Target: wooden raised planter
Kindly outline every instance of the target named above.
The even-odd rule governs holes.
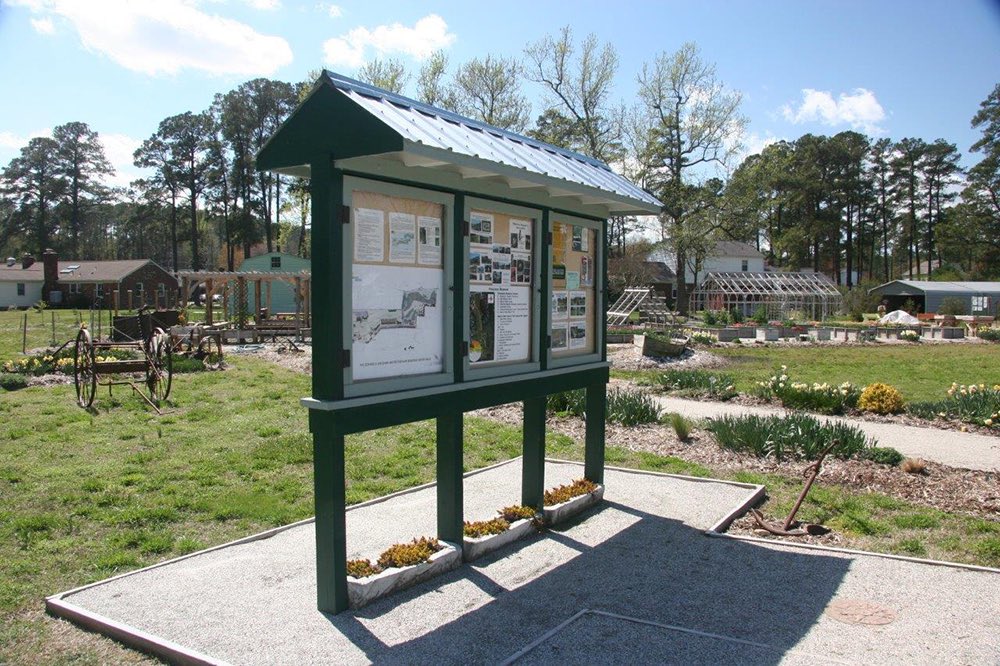
[[[427,562],[403,568],[389,568],[375,575],[363,578],[348,577],[348,601],[351,608],[360,608],[380,598],[412,586],[458,567],[462,562],[462,551],[460,547],[449,542],[440,541],[444,548],[432,554]]]
[[[464,561],[470,562],[506,546],[531,534],[535,528],[533,519],[523,519],[512,522],[507,530],[499,534],[473,538],[464,536],[462,555]]]
[[[731,342],[741,337],[740,333],[740,329],[725,328],[717,331],[717,335],[719,342]]]
[[[643,336],[642,353],[645,356],[658,357],[666,357],[677,356],[683,353],[689,342],[689,338],[671,338],[669,341],[649,335]]]
[[[831,341],[831,330],[823,328],[816,328],[814,329],[810,329],[809,333],[818,341]]]
[[[563,503],[556,505],[544,507],[544,521],[546,525],[554,525],[567,520],[582,512],[591,506],[601,501],[603,497],[605,488],[600,483],[595,490],[589,493],[575,497]]]
[[[606,343],[611,344],[615,344],[632,343],[634,338],[634,334],[606,334]]]

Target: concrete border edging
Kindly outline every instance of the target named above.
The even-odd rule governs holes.
[[[470,562],[502,548],[530,535],[535,528],[533,519],[520,519],[511,524],[507,530],[498,534],[476,537],[467,537],[463,538],[462,553],[464,562]]]

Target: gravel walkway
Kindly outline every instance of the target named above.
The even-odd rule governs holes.
[[[1000,471],[1000,438],[933,428],[926,428],[890,423],[882,423],[832,416],[818,416],[823,420],[844,422],[857,427],[878,441],[879,446],[892,447],[909,457],[921,458],[958,468],[992,471]],[[709,418],[730,415],[757,414],[762,415],[784,414],[788,411],[781,408],[753,406],[686,399],[653,395],[652,397],[662,409],[668,412],[677,412],[690,418]]]
[[[314,610],[314,526],[307,522],[263,540],[222,548],[63,595],[63,601],[202,653],[219,664],[391,664],[584,663],[787,664],[866,663],[947,664],[997,663],[1000,651],[1000,574],[854,553],[813,550],[783,545],[704,536],[703,530],[754,492],[732,484],[608,469],[605,502],[576,521],[530,537],[511,547],[362,609],[330,617]],[[401,524],[407,518],[433,523],[436,491],[432,486],[350,510],[347,519],[349,549],[368,553],[411,532]],[[466,478],[466,506],[496,507],[519,493],[519,460]],[[546,485],[581,474],[581,466],[549,462]]]

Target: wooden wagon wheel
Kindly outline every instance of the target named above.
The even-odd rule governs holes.
[[[78,405],[85,408],[90,408],[96,395],[97,373],[95,368],[94,349],[89,332],[85,328],[81,328],[76,338],[74,350],[74,383],[76,391]]]
[[[162,329],[156,328],[151,339],[151,346],[146,381],[151,400],[157,404],[169,397],[172,384],[172,371],[173,349],[168,335]]]
[[[202,338],[194,355],[197,359],[202,360],[206,368],[215,370],[220,368],[223,360],[223,352],[220,337],[215,334],[210,334]]]

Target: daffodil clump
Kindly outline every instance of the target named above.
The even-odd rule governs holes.
[[[990,428],[1000,428],[1000,384],[988,385],[984,383],[961,384],[955,382],[946,390],[947,400],[913,404],[908,407],[908,412],[921,418],[932,419],[956,419],[969,424]]]
[[[37,376],[61,372],[67,374],[73,374],[73,363],[72,352],[67,356],[64,351],[57,356],[48,353],[12,360],[4,361],[0,366],[0,371],[5,373]]]
[[[802,382],[795,382],[788,373],[788,366],[782,365],[779,371],[765,381],[758,382],[755,393],[759,396],[769,400],[778,399],[785,408],[818,412],[826,414],[843,414],[846,410],[856,408],[861,389],[848,381],[838,385],[823,382],[810,384]]]

